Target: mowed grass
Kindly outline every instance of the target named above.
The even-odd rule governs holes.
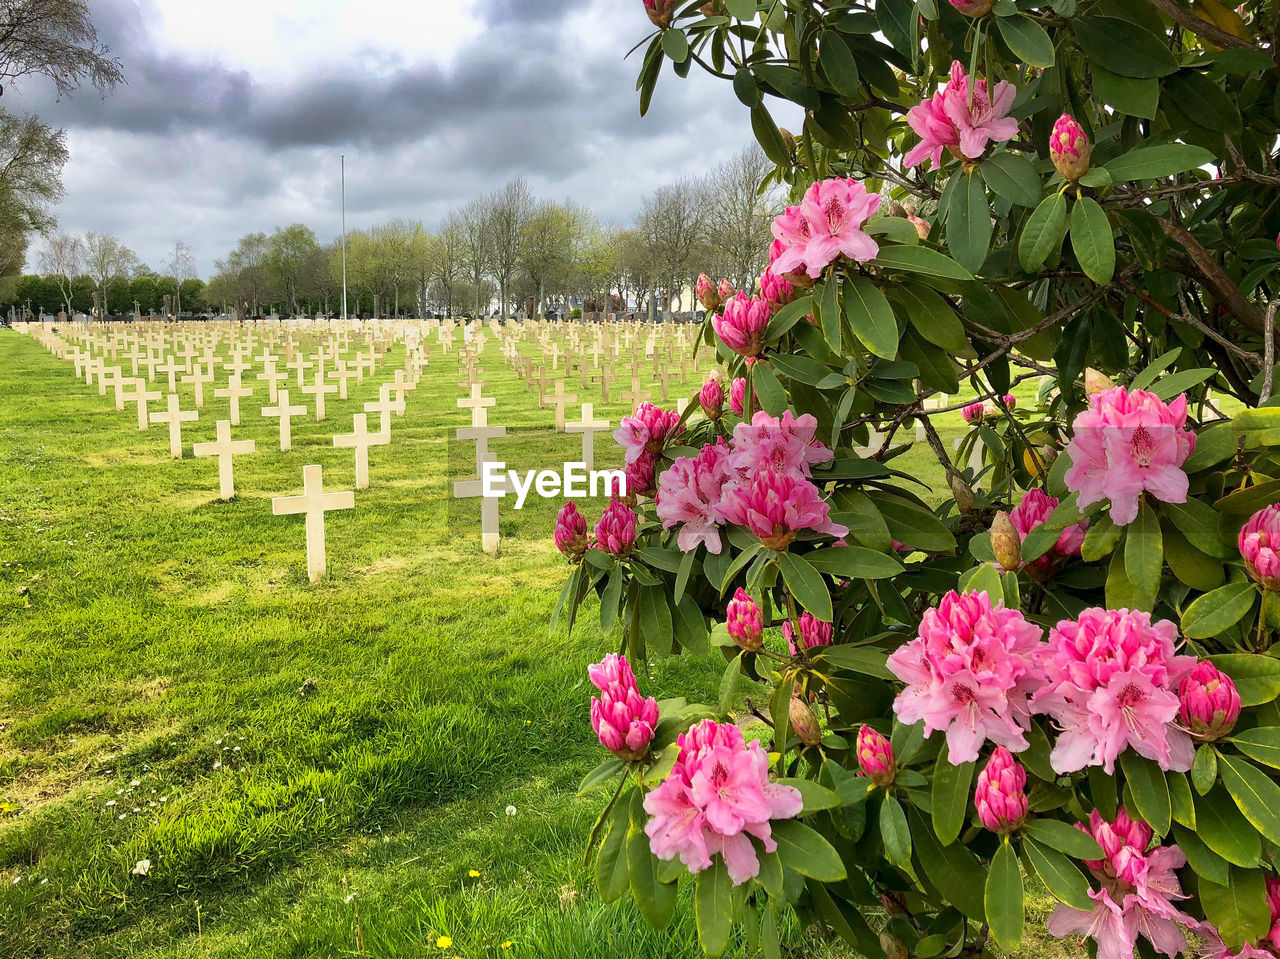
[[[392,428],[393,445],[371,450],[371,489],[357,494],[355,510],[327,516],[329,579],[313,587],[306,581],[301,517],[273,517],[270,497],[301,493],[302,465],[320,462],[332,490],[353,487],[352,453],[330,445],[404,357],[397,348],[346,402],[330,396],[328,421],[296,420],[292,452],[278,451],[276,421],[260,418],[267,387],[257,381],[234,438],[257,440],[257,453],[236,458],[236,500],[219,502],[215,460],[190,458],[190,443],[211,440],[227,401],[212,398],[184,434],[187,459],[171,461],[165,426],[138,432],[133,406],[122,413],[27,336],[0,332],[0,957],[653,956],[697,955],[691,905],[686,900],[668,931],[650,931],[633,907],[601,904],[581,861],[586,836],[603,798],[576,798],[576,783],[602,757],[588,724],[585,667],[613,646],[587,614],[573,633],[549,633],[549,618],[567,568],[548,539],[558,503],[533,499],[518,513],[503,504],[501,558],[485,557],[479,546],[478,502],[453,501],[449,484],[469,473],[473,447],[449,439],[469,418],[460,410],[457,362],[432,345],[430,367]],[[491,419],[512,433],[491,445],[513,468],[546,468],[577,457],[579,439],[548,430],[552,415],[505,366],[492,339],[484,358]],[[659,695],[713,696],[721,666],[684,658],[654,664],[648,687]],[[786,933],[797,955],[844,956],[848,953],[793,926]],[[629,408],[579,389],[575,375],[568,388],[615,423]],[[597,437],[598,465],[613,465],[608,437]],[[690,394],[702,377],[692,375],[672,396]],[[153,864],[145,877],[131,872],[145,858]],[[907,454],[924,470],[927,450]]]

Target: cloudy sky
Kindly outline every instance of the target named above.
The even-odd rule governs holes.
[[[158,270],[177,239],[191,244],[205,278],[240,235],[304,221],[324,242],[339,235],[339,154],[346,154],[348,229],[402,216],[435,226],[448,211],[516,176],[525,176],[538,196],[575,199],[607,219],[627,223],[645,193],[733,154],[750,141],[749,118],[727,84],[695,73],[682,82],[666,68],[649,114],[641,120],[634,85],[640,54],[621,58],[650,29],[639,0],[224,0],[89,0],[101,37],[122,60],[128,82],[103,101],[91,89],[59,103],[42,81],[29,81],[3,99],[8,109],[33,110],[67,131],[71,158],[64,174],[66,197],[56,211],[64,232],[113,232]]]

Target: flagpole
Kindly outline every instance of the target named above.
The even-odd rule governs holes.
[[[345,155],[341,155],[341,187],[342,229],[342,280],[343,284],[342,301],[342,318],[345,322],[348,318],[347,289],[347,264],[345,218]]]

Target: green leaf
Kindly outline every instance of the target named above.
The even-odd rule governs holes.
[[[604,590],[601,596],[600,619],[602,633],[608,635],[617,619],[621,598],[622,587],[625,577],[621,568],[610,573]]]
[[[953,259],[940,252],[925,246],[881,246],[877,256],[870,265],[930,276],[966,281],[974,280],[973,275]]]
[[[883,517],[892,537],[900,542],[917,549],[929,552],[952,552],[956,545],[954,537],[944,524],[931,513],[919,507],[894,500],[876,499],[875,504]]]
[[[638,613],[645,641],[649,648],[660,655],[670,655],[674,633],[671,610],[666,600],[665,588],[661,586],[650,586],[639,589]]]
[[[944,846],[938,840],[931,825],[914,809],[911,818],[911,830],[915,852],[921,867],[920,873],[953,905],[968,917],[980,922],[985,920],[984,894],[986,875],[982,865],[962,843],[958,842]]]
[[[1249,654],[1222,654],[1208,657],[1213,664],[1231,677],[1236,686],[1243,707],[1262,705],[1273,701],[1280,693],[1280,661],[1268,656]]]
[[[839,299],[840,282],[832,276],[823,286],[820,295],[815,292],[815,300],[818,304],[818,319],[825,339],[835,353],[840,354],[842,346],[841,313]]]
[[[926,341],[915,329],[907,329],[899,346],[899,355],[902,359],[916,364],[920,372],[920,382],[927,388],[941,391],[949,395],[959,391],[959,384],[956,365],[950,354],[943,348]]]
[[[1103,851],[1091,835],[1068,823],[1052,819],[1031,819],[1024,825],[1024,833],[1042,844],[1081,860],[1096,860],[1104,858]]]
[[[773,343],[798,322],[814,310],[814,302],[811,295],[805,294],[783,307],[774,314],[768,324],[763,335],[765,342]]]
[[[1240,112],[1233,98],[1213,80],[1198,70],[1190,69],[1180,71],[1164,80],[1164,91],[1179,110],[1198,125],[1225,134],[1239,132],[1242,122]]]
[[[979,171],[975,168],[955,175],[961,179],[952,194],[946,221],[946,234],[948,247],[952,255],[959,264],[972,273],[980,271],[986,259],[994,227],[984,181]]]
[[[1117,526],[1107,513],[1095,518],[1088,528],[1081,550],[1081,558],[1086,562],[1095,562],[1110,554],[1117,546],[1124,532],[1124,528]]]
[[[819,572],[803,558],[795,554],[785,552],[778,554],[779,566],[788,589],[800,604],[805,609],[824,622],[830,622],[834,619],[830,594],[826,583]]]
[[[1143,601],[1139,608],[1149,612],[1154,608],[1163,568],[1163,547],[1159,519],[1144,498],[1138,516],[1126,531],[1124,563],[1126,575]]]
[[[1018,154],[1003,152],[982,160],[981,167],[983,176],[987,184],[996,194],[1012,203],[1029,208],[1034,208],[1042,202],[1043,188],[1040,178],[1030,160]]]
[[[1217,779],[1217,752],[1211,744],[1202,744],[1197,748],[1190,773],[1192,782],[1198,794],[1203,795],[1207,794],[1213,786]]]
[[[1280,786],[1258,768],[1243,760],[1220,753],[1219,760],[1219,777],[1240,810],[1253,826],[1272,843],[1280,843]]]
[[[689,55],[689,42],[685,34],[680,29],[667,29],[662,36],[662,44],[663,50],[667,57],[675,63],[683,63]]]
[[[1226,545],[1219,534],[1218,527],[1218,513],[1209,505],[1196,498],[1189,498],[1185,504],[1163,503],[1162,510],[1186,539],[1200,551],[1220,559],[1225,559],[1237,554],[1233,548]]]
[[[1209,849],[1195,832],[1175,823],[1173,827],[1173,838],[1187,856],[1188,864],[1197,875],[1220,885],[1225,885],[1229,882],[1230,864]]]
[[[1175,823],[1180,823],[1188,828],[1195,828],[1195,814],[1193,798],[1186,774],[1170,771],[1165,777],[1169,790],[1171,802],[1172,818]]]
[[[1229,740],[1239,751],[1256,761],[1280,770],[1280,726],[1267,726],[1253,729],[1238,733]],[[1204,751],[1212,753],[1209,747],[1200,747]]]
[[[776,124],[765,105],[761,103],[753,107],[750,112],[753,134],[770,160],[779,166],[789,167],[791,163],[791,156]]]
[[[649,840],[643,829],[647,816],[643,811],[641,791],[637,788],[632,804],[627,845],[628,868],[633,896],[644,918],[654,929],[664,929],[670,920],[676,903],[677,885],[660,882],[657,875],[657,861],[650,851]]]
[[[819,62],[833,88],[841,95],[847,97],[855,97],[860,93],[859,73],[856,61],[848,45],[837,32],[830,32],[823,35],[819,48]]]
[[[1111,17],[1086,16],[1072,19],[1071,26],[1084,52],[1094,63],[1122,76],[1145,78],[1167,76],[1178,69],[1177,61],[1165,44],[1164,39],[1129,21]]]
[[[1021,875],[1016,855],[1007,837],[1001,843],[992,860],[985,888],[984,902],[987,921],[998,945],[1007,950],[1015,949],[1022,939],[1024,916],[1023,889]]]
[[[757,0],[726,0],[726,8],[729,14],[734,18],[740,20],[749,21],[754,19],[758,8]]]
[[[723,861],[718,859],[708,868],[699,873],[696,880],[695,903],[696,923],[699,941],[705,954],[711,957],[719,957],[727,947],[732,926],[733,910],[733,885]]]
[[[774,416],[780,416],[787,407],[788,403],[786,392],[779,381],[773,369],[767,363],[757,363],[752,372],[752,380],[753,388],[763,410]]]
[[[868,351],[879,357],[892,360],[896,357],[899,340],[899,331],[896,318],[888,301],[878,287],[868,277],[856,276],[844,284],[842,292],[845,316],[854,332]]]
[[[1158,80],[1154,78],[1134,78],[1121,76],[1095,64],[1092,69],[1093,91],[1101,100],[1121,113],[1145,119],[1154,119],[1157,111],[1160,89]]]
[[[1267,933],[1271,924],[1270,908],[1268,902],[1264,875],[1259,871],[1232,867],[1227,885],[1221,886],[1205,879],[1199,882],[1199,897],[1207,918],[1217,929],[1224,944],[1233,949],[1239,949],[1247,941],[1254,941]]]
[[[843,881],[847,875],[845,866],[838,853],[818,832],[796,820],[774,820],[771,825],[772,837],[778,844],[778,851],[783,865],[804,876],[826,883]]]
[[[889,861],[909,870],[911,861],[911,837],[904,810],[898,799],[893,794],[886,794],[881,805],[879,820],[881,834],[886,856]]]
[[[1067,230],[1067,201],[1061,194],[1055,193],[1040,202],[1027,221],[1019,240],[1018,255],[1023,268],[1029,272],[1037,271],[1050,255],[1060,247]]]
[[[627,841],[630,825],[629,803],[624,801],[616,804],[612,813],[609,832],[598,852],[595,865],[595,881],[602,899],[607,903],[616,902],[627,890],[629,883]]]
[[[1206,795],[1195,799],[1197,833],[1209,849],[1230,863],[1246,868],[1256,868],[1261,858],[1261,839],[1258,833],[1242,815],[1228,792],[1223,787],[1217,786]]]
[[[585,795],[599,788],[614,778],[627,767],[625,763],[615,757],[611,756],[603,761],[583,778],[577,791],[579,796]]]
[[[975,766],[974,762],[951,765],[948,748],[944,745],[936,759],[932,788],[931,816],[935,833],[943,845],[949,845],[957,839],[964,825],[970,802],[970,792]]]
[[[1168,833],[1172,818],[1172,809],[1169,789],[1163,772],[1155,763],[1140,756],[1130,748],[1120,755],[1120,764],[1124,772],[1127,784],[1132,793],[1140,814],[1160,837]]]
[[[846,645],[836,645],[824,648],[814,655],[817,660],[846,670],[886,680],[895,679],[886,664],[888,654],[883,650],[874,647]]]
[[[802,814],[808,815],[813,812],[841,807],[844,803],[839,793],[811,780],[802,778],[783,778],[776,781],[781,785],[797,789],[801,794],[803,805]]]
[[[1257,599],[1258,591],[1252,582],[1227,584],[1201,596],[1185,609],[1182,616],[1182,629],[1187,638],[1198,639],[1213,638],[1237,623],[1252,609]]]
[[[727,717],[736,697],[742,672],[741,661],[744,654],[741,652],[729,661],[722,676],[719,688],[719,716]]]
[[[911,324],[923,339],[946,350],[956,352],[968,349],[968,339],[962,322],[952,307],[933,289],[916,281],[894,286],[890,291],[892,297]]]
[[[1216,159],[1212,152],[1202,147],[1178,143],[1136,148],[1108,162],[1105,166],[1116,183],[1133,180],[1143,180],[1167,177],[1195,169]]]
[[[1085,274],[1096,283],[1104,285],[1110,282],[1114,274],[1116,257],[1112,228],[1102,207],[1089,196],[1077,198],[1071,212],[1070,233],[1073,250]]]
[[[889,578],[903,572],[904,568],[900,561],[895,557],[879,551],[857,546],[837,546],[816,550],[805,555],[805,559],[820,572],[849,579],[880,579]]]
[[[1034,21],[1025,16],[1015,16],[998,18],[998,25],[1002,37],[1011,50],[1027,65],[1044,68],[1051,67],[1055,64],[1055,52],[1054,45],[1047,32]]]
[[[1094,908],[1089,894],[1089,883],[1079,869],[1061,852],[1039,843],[1030,837],[1023,839],[1022,848],[1028,862],[1053,896],[1074,908],[1090,911]]]

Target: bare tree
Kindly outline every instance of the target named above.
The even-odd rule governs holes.
[[[66,234],[56,234],[47,239],[45,248],[39,254],[39,268],[42,274],[53,281],[57,286],[65,304],[68,316],[72,313],[72,287],[74,279],[80,273],[83,253],[83,244],[79,237]]]
[[[683,179],[674,184],[662,187],[644,201],[640,214],[636,217],[636,232],[642,251],[636,262],[649,274],[647,278],[651,305],[656,304],[656,294],[659,282],[665,283],[665,301],[669,310],[692,266],[694,251],[701,240],[705,224],[706,197],[703,185],[690,179]]]
[[[175,242],[174,247],[168,259],[162,264],[167,273],[175,279],[174,312],[176,316],[181,313],[181,288],[184,281],[198,278],[197,266],[190,246],[181,240]]]
[[[482,199],[476,199],[467,204],[458,215],[461,241],[460,252],[460,262],[464,274],[470,282],[474,296],[475,315],[483,316],[486,310],[480,299],[485,290],[484,279],[489,273],[492,261],[490,234],[490,221],[491,203]]]
[[[452,319],[453,313],[453,298],[456,281],[463,275],[464,267],[463,257],[466,240],[466,228],[460,215],[451,212],[440,229],[433,281],[438,285],[444,297],[446,314]]]
[[[521,247],[526,225],[533,209],[533,200],[526,181],[522,178],[515,178],[493,195],[490,201],[489,227],[491,240],[492,260],[491,268],[498,284],[502,318],[508,317],[508,297],[512,277],[520,263]]]
[[[85,0],[0,0],[0,79],[17,80],[25,76],[40,75],[52,80],[60,97],[70,95],[87,81],[104,95],[124,79],[121,64],[99,40]]]
[[[228,281],[225,286],[235,298],[242,300],[249,304],[252,315],[258,315],[268,291],[269,274],[266,268],[266,258],[268,247],[268,239],[265,233],[258,232],[242,237],[234,250],[229,253],[226,259],[217,261],[215,265],[218,273],[224,275]],[[225,284],[218,284],[217,289],[222,289]]]
[[[767,255],[771,238],[770,228],[773,217],[779,212],[780,198],[776,190],[761,191],[761,184],[774,165],[757,144],[713,169],[708,177],[707,192],[715,215],[707,224],[707,240],[722,261],[722,268],[739,289],[749,289],[767,264]]]
[[[52,130],[33,115],[16,115],[0,109],[0,215],[24,234],[47,231],[55,222],[47,209],[63,196],[61,171],[68,157],[64,132]]]
[[[535,302],[535,313],[540,316],[544,311],[545,296],[549,285],[567,280],[571,268],[572,246],[572,219],[566,207],[547,202],[539,205],[528,218],[520,246],[520,265],[532,286]]]
[[[126,276],[137,263],[137,258],[133,251],[121,243],[114,235],[89,232],[84,237],[84,266],[89,276],[94,280],[101,295],[101,317],[105,317],[108,306],[107,294],[109,281],[117,277]]]

